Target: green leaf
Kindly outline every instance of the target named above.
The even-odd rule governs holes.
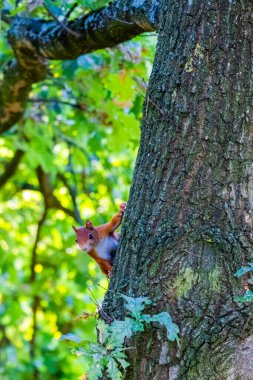
[[[113,358],[110,358],[107,365],[107,373],[108,377],[114,380],[118,380],[122,379],[122,374],[119,370],[118,366],[116,362]]]
[[[125,320],[123,321],[116,321],[112,322],[110,326],[111,334],[110,339],[109,337],[108,342],[110,345],[118,347],[123,345],[124,341],[125,338],[129,338],[131,337],[133,332],[134,320],[130,318],[125,318]]]
[[[132,328],[133,332],[139,332],[144,331],[144,325],[141,320],[133,320],[133,324]]]
[[[240,277],[244,275],[244,274],[249,272],[253,272],[253,263],[249,263],[249,266],[247,267],[242,267],[235,272],[234,276],[236,277]]]
[[[141,314],[140,319],[142,322],[149,323],[153,321],[153,317],[148,314]]]
[[[158,314],[151,317],[153,322],[157,322],[166,327],[167,331],[167,336],[170,341],[175,341],[175,339],[178,343],[179,339],[178,335],[179,333],[179,328],[173,321],[169,313],[167,312],[162,312]]]
[[[103,372],[102,371],[103,369],[101,365],[100,364],[96,364],[94,365],[93,365],[88,369],[87,374],[89,380],[97,380],[101,377],[103,376]]]
[[[98,343],[99,344],[90,343],[90,350],[95,353],[100,353],[98,354],[102,353],[103,349],[104,351],[104,346]]]
[[[127,303],[125,305],[126,308],[130,311],[131,315],[137,319],[140,317],[141,313],[141,311],[145,308],[145,304],[151,304],[151,301],[146,297],[139,297],[135,298],[123,295],[122,296]]]
[[[62,335],[60,339],[61,340],[65,340],[72,341],[76,343],[79,343],[83,341],[78,335],[71,333],[67,333],[69,334]]]
[[[130,363],[126,361],[127,360],[121,358],[117,358],[117,360],[120,364],[124,370],[130,365]]]
[[[252,302],[253,300],[253,292],[251,290],[247,290],[243,296],[239,296],[235,297],[236,301],[241,302]]]

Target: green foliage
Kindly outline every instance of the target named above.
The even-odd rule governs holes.
[[[97,344],[91,343],[84,349],[78,351],[78,355],[84,355],[92,358],[92,363],[87,371],[88,379],[91,380],[98,380],[105,372],[107,377],[115,380],[120,380],[123,374],[122,372],[130,365],[127,360],[125,344],[127,339],[133,337],[135,333],[142,332],[144,331],[146,325],[152,322],[157,322],[166,328],[168,340],[179,342],[179,328],[173,321],[169,313],[165,311],[155,315],[141,314],[146,305],[150,305],[152,302],[146,297],[139,297],[135,298],[123,295],[122,296],[125,301],[126,301],[125,306],[130,313],[130,317],[125,317],[123,321],[116,320],[109,324],[107,324],[102,320],[98,320],[97,324],[98,338]],[[61,339],[71,340],[80,343],[82,339],[72,334],[68,334]]]
[[[86,341],[95,341],[95,321],[74,318],[84,312],[94,313],[97,306],[91,301],[92,297],[99,303],[103,296],[108,283],[94,262],[86,254],[78,252],[71,224],[80,225],[89,217],[96,225],[106,222],[118,209],[119,202],[127,200],[140,135],[139,126],[142,113],[142,105],[145,88],[142,78],[146,80],[151,71],[155,39],[149,36],[143,36],[118,47],[83,56],[73,61],[50,61],[50,73],[45,82],[34,85],[27,106],[25,117],[7,133],[0,138],[0,179],[19,148],[24,153],[14,173],[1,189],[0,206],[0,346],[0,380],[32,380],[37,372],[42,380],[67,379],[76,379],[88,366],[87,356],[77,358],[69,354],[68,345],[59,341],[61,334],[66,335],[70,330],[82,339],[80,343],[73,341],[73,349],[82,354],[80,345]],[[50,18],[45,8],[35,1],[33,10],[27,8],[27,1],[21,1],[17,8],[14,0],[3,0],[0,7],[22,16]],[[7,37],[8,26],[1,22],[0,47],[0,64],[2,69],[13,56]],[[104,5],[106,1],[79,1],[70,18],[79,17],[91,9]],[[52,11],[59,15],[68,13],[75,1],[51,1]],[[41,190],[38,172],[40,167],[47,178],[47,189],[52,188],[51,196]],[[35,246],[38,225],[44,212],[46,200],[49,204],[45,220],[42,224],[38,244]],[[115,373],[115,363],[110,362],[110,371]],[[32,262],[32,253],[35,247],[35,263]],[[34,343],[34,353],[31,357],[31,348]],[[52,194],[58,202],[52,203]],[[36,317],[36,329],[32,322]],[[31,278],[32,270],[36,275]]]
[[[244,294],[243,296],[236,296],[236,301],[241,302],[252,302],[253,300],[253,292],[251,290],[247,290]]]
[[[235,297],[236,301],[241,302],[252,302],[253,300],[253,293],[252,291],[248,289],[242,296],[237,296]],[[248,263],[248,266],[242,267],[236,271],[235,276],[236,277],[241,277],[248,273],[253,272],[253,263]],[[252,276],[251,278],[247,280],[247,282],[252,284]]]
[[[142,297],[134,298],[123,295],[122,296],[126,302],[125,307],[130,311],[131,317],[132,315],[135,319],[139,320],[142,311],[144,310],[145,306],[146,305],[151,304],[151,301],[146,297]]]
[[[1,8],[9,11],[11,16],[19,15],[23,15],[27,16],[30,15],[33,17],[42,17],[46,15],[48,16],[48,11],[53,14],[57,17],[64,17],[72,8],[75,3],[76,5],[74,10],[71,14],[71,18],[72,17],[80,16],[80,13],[86,11],[91,11],[105,6],[109,2],[106,0],[79,0],[78,2],[74,0],[67,0],[63,1],[57,0],[22,0],[18,1],[14,0],[0,0],[0,4]],[[45,3],[46,7],[42,4]]]

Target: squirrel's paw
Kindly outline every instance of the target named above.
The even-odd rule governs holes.
[[[112,267],[109,271],[108,269],[107,278],[110,279],[111,279],[112,273]]]
[[[124,203],[120,204],[120,214],[123,215],[124,215],[125,212],[127,207],[127,203]]]

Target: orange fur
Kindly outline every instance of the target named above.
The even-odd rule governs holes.
[[[80,249],[87,252],[98,264],[100,267],[101,271],[109,277],[110,277],[112,269],[112,253],[116,250],[118,243],[118,236],[113,233],[119,227],[122,222],[122,219],[126,209],[126,204],[124,203],[120,205],[120,211],[107,223],[96,227],[95,228],[90,220],[87,221],[84,227],[77,228],[73,226],[72,227],[76,234],[76,241]]]

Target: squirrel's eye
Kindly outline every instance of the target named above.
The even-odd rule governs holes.
[[[74,241],[77,243],[77,240]]]
[[[93,239],[93,238],[92,234],[89,234],[88,237],[89,239]]]

